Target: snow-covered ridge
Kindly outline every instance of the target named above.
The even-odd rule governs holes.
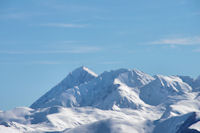
[[[81,68],[86,71],[90,74],[95,77],[99,76],[98,75],[86,67],[84,66],[81,67]]]
[[[138,92],[138,88],[143,86],[155,79],[147,74],[138,70],[120,69],[113,71],[103,73],[96,78],[92,71],[85,67],[80,68],[76,69],[71,73],[60,83],[65,82],[65,87],[59,85],[48,92],[38,100],[30,107],[34,108],[38,108],[49,107],[53,106],[58,105],[66,107],[75,107],[92,106],[97,107],[103,109],[111,109],[115,106],[122,107],[126,107],[137,108],[139,105],[139,103],[143,103],[139,98],[135,98],[139,95],[133,94]],[[71,81],[66,82],[65,80],[72,77],[79,77],[74,79],[77,81],[82,81],[80,82],[74,82],[74,84],[71,84]],[[85,74],[87,76],[81,76]],[[136,101],[133,99],[137,99]],[[81,80],[78,79],[81,78]]]
[[[85,133],[97,133],[101,132],[108,133],[166,133],[174,133],[199,132],[200,110],[200,78],[194,79],[187,76],[170,76],[158,75],[152,76],[136,69],[121,69],[106,71],[99,75],[96,74],[86,67],[82,66],[69,73],[63,80],[31,105],[30,108],[26,107],[20,107],[7,111],[0,111],[0,132],[44,132]]]

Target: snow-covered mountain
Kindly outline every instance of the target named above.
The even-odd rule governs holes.
[[[99,75],[96,74],[86,67],[80,67],[68,74],[66,78],[41,97],[29,107],[20,107],[7,111],[0,111],[0,132],[50,132],[79,133],[144,133],[193,133],[200,132],[200,110],[200,95],[199,91],[200,83],[200,77],[193,79],[187,76],[165,76],[161,75],[151,76],[141,71],[134,69],[121,69],[110,71],[106,71]]]
[[[139,88],[151,82],[154,78],[149,75],[137,70],[120,69],[118,70],[103,73],[97,77],[91,70],[84,68],[86,67],[82,67],[77,69],[71,73],[60,83],[55,87],[48,92],[33,104],[31,107],[35,109],[38,108],[51,107],[57,105],[68,107],[76,107],[91,106],[103,109],[110,109],[118,107],[125,108],[125,107],[136,108],[140,106],[140,104],[144,104],[139,98],[137,94]],[[74,81],[71,84],[71,80],[76,80]]]

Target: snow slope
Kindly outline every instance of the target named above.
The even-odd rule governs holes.
[[[166,101],[171,99],[171,96],[184,96],[188,93],[192,91],[192,88],[186,83],[182,81],[179,77],[173,76],[167,76],[157,75],[156,77],[155,75],[155,80],[140,89],[140,98],[145,102],[148,104],[153,105],[157,105],[162,103]]]
[[[68,74],[67,77],[31,105],[30,108],[26,107],[18,107],[12,110],[4,111],[0,111],[0,133],[9,132],[13,132],[36,133],[40,132],[73,133],[141,133],[198,133],[200,129],[199,125],[200,117],[200,95],[198,86],[200,85],[200,78],[195,79],[195,80],[187,76],[169,76],[157,75],[153,77],[141,71],[134,69],[121,69],[110,71],[106,71],[99,75],[96,74],[87,68],[85,67],[80,67]]]
[[[10,129],[17,130],[17,129],[22,132],[53,132],[57,131],[62,132],[62,131],[69,132],[75,132],[82,131],[82,129],[86,130],[85,132],[89,131],[92,132],[98,132],[102,131],[101,129],[109,128],[109,131],[118,132],[125,132],[129,130],[129,132],[133,131],[143,133],[147,132],[154,127],[153,123],[149,122],[159,118],[162,112],[155,109],[149,109],[145,108],[136,110],[128,109],[122,109],[117,111],[111,110],[103,110],[95,108],[87,107],[83,107],[67,108],[59,106],[54,107],[45,108],[34,110],[28,110],[30,111],[28,115],[24,114],[24,118],[26,118],[26,121],[21,120],[21,118],[13,120],[7,118],[7,123],[1,124]],[[21,108],[21,112],[24,112],[25,109]],[[87,130],[88,126],[93,128]],[[16,109],[9,111],[12,112]],[[97,128],[98,129],[94,129],[94,127]]]
[[[93,79],[97,77],[97,74],[96,74],[87,68],[83,66],[81,67],[76,69],[67,75],[68,76],[59,83],[59,84],[54,87],[40,98],[35,102],[31,105],[31,108],[36,108],[47,107],[57,105],[63,105],[62,100],[59,100],[57,99],[62,97],[59,97],[63,92],[70,88],[72,88],[81,84],[88,82]]]
[[[200,89],[200,76],[199,76],[195,79],[192,78],[188,76],[179,76],[183,81],[184,82],[191,86],[193,89],[193,91],[199,91]]]

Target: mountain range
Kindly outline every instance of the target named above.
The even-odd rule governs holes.
[[[15,133],[19,132],[30,133],[41,133],[45,132],[50,133],[130,133],[200,133],[200,76],[196,79],[186,76],[175,75],[171,76],[157,75],[152,76],[136,69],[119,69],[110,71],[106,71],[99,75],[98,75],[91,70],[83,66],[82,66],[69,73],[64,79],[37,100],[29,107],[17,107],[11,110],[5,111],[0,111],[0,132],[5,133]]]

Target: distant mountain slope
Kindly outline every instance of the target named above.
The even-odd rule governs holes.
[[[195,91],[199,91],[200,89],[200,76],[197,76],[199,77],[195,80],[194,87]]]
[[[159,75],[155,76],[155,78],[156,79],[147,85],[140,89],[140,98],[148,104],[153,105],[157,105],[162,103],[167,100],[169,100],[171,96],[176,96],[180,95],[184,96],[184,94],[185,94],[192,91],[192,88],[186,83],[182,81],[179,77],[173,76],[165,76]]]
[[[195,79],[192,78],[188,76],[179,76],[183,81],[184,82],[191,86],[193,89],[193,91],[199,91],[200,89],[200,76],[199,76]]]
[[[96,74],[87,68],[83,66],[76,69],[67,75],[68,76],[59,83],[59,84],[54,87],[40,98],[35,102],[31,105],[31,108],[35,108],[46,107],[57,105],[61,105],[63,104],[62,101],[57,100],[56,98],[60,95],[65,91],[70,88],[72,88],[81,84],[88,82],[93,79],[97,77],[97,74]]]

